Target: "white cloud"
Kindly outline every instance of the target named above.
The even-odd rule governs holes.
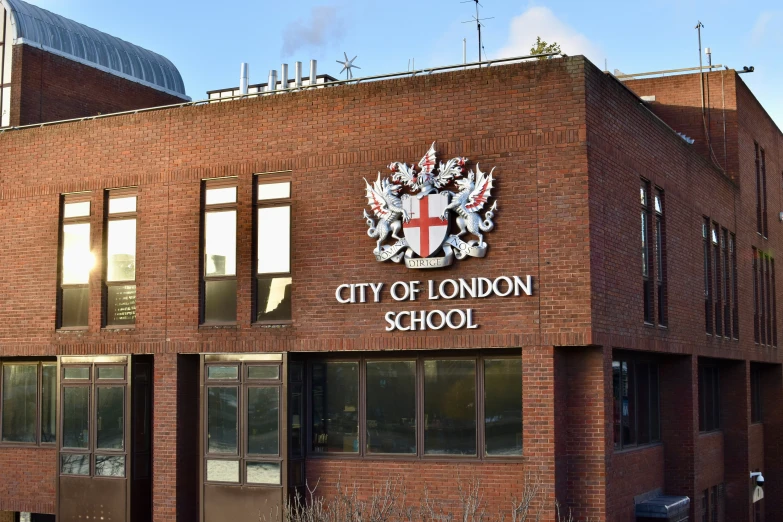
[[[321,49],[330,46],[341,41],[345,32],[346,20],[341,8],[335,5],[325,5],[312,7],[308,18],[300,18],[288,24],[283,32],[283,42],[281,56],[289,56],[301,48]]]
[[[563,53],[570,55],[585,55],[597,65],[602,64],[604,56],[599,46],[590,41],[587,37],[563,22],[548,8],[540,6],[529,7],[525,12],[511,20],[507,42],[502,48],[493,54],[497,58],[529,55],[531,47],[539,36],[548,43],[557,42],[560,46]]]
[[[783,21],[783,11],[763,11],[758,17],[751,31],[751,41],[753,45],[760,45],[767,35],[767,31],[769,27]]]

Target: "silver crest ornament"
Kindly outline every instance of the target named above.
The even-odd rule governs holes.
[[[492,196],[494,167],[487,175],[478,166],[464,174],[467,158],[457,157],[445,162],[436,163],[436,151],[434,142],[418,164],[418,168],[401,162],[395,162],[388,166],[392,172],[391,178],[382,178],[380,172],[372,185],[365,180],[367,200],[375,219],[365,210],[363,216],[367,223],[369,236],[378,240],[373,252],[378,262],[391,260],[398,263],[404,259],[408,268],[437,268],[451,265],[455,258],[460,260],[469,257],[485,257],[488,246],[484,240],[484,234],[493,230],[497,203],[493,202],[482,218],[479,214]],[[459,230],[450,234],[453,221]],[[467,239],[466,234],[474,235],[477,239]],[[453,186],[457,189],[456,193],[446,189]],[[407,187],[408,194],[400,194]],[[384,244],[392,239],[394,244]]]

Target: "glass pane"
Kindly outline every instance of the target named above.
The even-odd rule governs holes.
[[[90,367],[65,367],[63,370],[63,374],[65,380],[76,379],[90,379]]]
[[[426,454],[469,455],[476,455],[476,415],[475,362],[471,360],[435,360],[424,362],[425,379],[424,386],[424,449]]]
[[[60,455],[61,461],[61,474],[66,475],[89,475],[90,468],[89,455],[85,454],[63,454]]]
[[[314,452],[332,452],[359,453],[358,437],[358,362],[326,362],[313,364],[312,387],[312,446]]]
[[[89,281],[89,274],[94,265],[95,261],[90,249],[90,223],[81,223],[79,224],[67,224],[63,225],[62,279],[62,284],[87,284]]]
[[[57,366],[53,364],[46,364],[42,366],[42,387],[41,410],[41,443],[52,443],[56,442],[56,409],[57,387]]]
[[[620,365],[620,385],[622,445],[636,444],[635,414],[634,383],[633,373],[628,362],[622,361]]]
[[[291,193],[291,182],[278,182],[276,183],[259,183],[258,188],[258,201],[267,200],[289,198]]]
[[[279,379],[279,366],[248,366],[248,378],[253,379],[261,379],[274,380]]]
[[[128,197],[114,198],[109,198],[109,214],[136,212],[137,206],[136,208],[137,196],[126,196]]]
[[[66,218],[81,217],[85,217],[90,215],[90,201],[82,201],[84,202],[65,203],[64,208],[63,217]]]
[[[107,325],[131,325],[136,323],[136,285],[122,285],[120,286],[111,286],[107,287]]]
[[[236,288],[237,284],[236,280],[205,281],[205,322],[235,322],[237,317],[236,313],[237,299]]]
[[[291,295],[292,283],[292,278],[272,278],[271,279],[261,278],[257,279],[257,312],[256,317],[257,321],[290,321],[292,318]]]
[[[238,380],[238,368],[235,364],[230,366],[207,366],[207,375],[208,379],[219,380]]]
[[[107,253],[107,281],[135,281],[136,246],[136,219],[125,219],[123,220],[113,220],[108,222]]]
[[[649,364],[646,362],[638,362],[635,364],[636,378],[636,393],[637,415],[637,440],[638,444],[646,444],[650,442],[650,421]]]
[[[408,454],[416,453],[416,361],[386,361],[384,362],[367,362],[366,392],[367,396],[366,412],[367,424],[367,450],[372,453],[385,453]]]
[[[74,387],[70,386],[63,388],[62,397],[63,402],[62,409],[63,439],[62,446],[66,448],[88,448],[89,444],[89,388],[85,386]]]
[[[237,454],[237,446],[238,418],[237,414],[238,400],[238,391],[236,387],[210,387],[208,391],[207,418],[208,442],[208,453],[220,453]]]
[[[291,212],[289,206],[258,209],[258,273],[285,273],[290,272],[290,226]]]
[[[124,449],[124,387],[117,386],[115,387],[97,387],[97,449],[120,450]]]
[[[108,456],[96,455],[95,474],[97,476],[112,477],[125,477],[125,457],[121,455],[115,456]]]
[[[248,428],[248,454],[263,455],[279,455],[279,387],[252,388],[248,388],[247,422]]]
[[[236,275],[236,210],[227,210],[229,211],[211,212],[206,213],[205,226],[205,275],[210,276]]]
[[[224,482],[239,483],[239,461],[219,460],[207,460],[207,468],[206,473],[208,481],[217,482]]]
[[[614,443],[615,447],[621,447],[622,444],[621,435],[621,362],[615,360],[612,364],[613,399],[613,419]]]
[[[207,189],[206,194],[206,205],[219,204],[232,203],[236,202],[236,187],[226,187],[222,188]]]
[[[38,366],[34,364],[7,364],[3,366],[2,413],[2,441],[7,442],[36,443],[36,420],[37,380]]]
[[[485,443],[487,455],[522,456],[522,365],[521,358],[509,359],[486,360],[484,364],[485,410]]]
[[[62,288],[62,295],[61,327],[65,328],[70,327],[84,327],[88,326],[89,287],[76,287],[74,288]]]
[[[293,383],[289,385],[290,395],[290,399],[288,404],[290,416],[290,451],[292,457],[302,457],[304,450],[304,435],[302,423],[303,421],[303,400],[303,384],[299,383]]]
[[[247,462],[247,484],[264,484],[279,485],[281,482],[281,468],[280,463],[262,462]]]

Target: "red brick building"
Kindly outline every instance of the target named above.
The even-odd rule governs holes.
[[[775,268],[783,171],[781,133],[734,70],[706,74],[711,90],[702,116],[699,74],[620,82],[579,56],[352,84],[344,84],[0,132],[0,296],[0,511],[59,515],[58,520],[252,520],[306,482],[332,498],[340,481],[368,499],[390,477],[400,477],[416,500],[425,486],[431,498],[458,503],[458,484],[479,479],[491,513],[503,510],[533,484],[546,520],[553,520],[556,499],[580,520],[639,521],[660,500],[683,506],[691,520],[770,521],[783,519],[783,375],[777,341]],[[754,503],[756,471],[764,474],[766,499]],[[434,140],[437,166],[425,154]],[[37,121],[62,117],[52,109]]]

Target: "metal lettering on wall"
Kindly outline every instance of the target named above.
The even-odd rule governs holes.
[[[516,276],[502,276],[492,279],[481,277],[468,279],[446,279],[442,281],[429,280],[424,286],[421,281],[397,281],[388,287],[388,291],[384,292],[385,282],[374,283],[342,284],[336,288],[335,297],[340,304],[381,303],[384,293],[396,301],[415,301],[424,296],[430,301],[458,299],[485,298],[493,296],[506,297],[532,296],[533,288],[533,277],[528,275],[523,278]],[[393,311],[388,311],[383,315],[387,324],[385,331],[418,331],[447,329],[475,329],[479,327],[472,307],[468,309]]]
[[[369,236],[377,239],[374,255],[378,262],[390,260],[399,263],[404,259],[408,268],[437,268],[451,265],[455,258],[461,260],[469,256],[484,257],[488,247],[483,235],[493,229],[497,202],[492,203],[482,218],[479,213],[492,195],[494,167],[488,174],[481,171],[477,163],[474,169],[464,173],[467,158],[459,157],[437,164],[434,142],[416,167],[399,162],[388,165],[393,175],[382,179],[380,172],[372,185],[365,180],[367,199],[376,220],[365,210],[363,216],[367,223]],[[453,216],[459,231],[450,234]],[[466,234],[474,235],[477,239],[466,239]],[[450,191],[447,187],[456,187],[457,193]],[[384,244],[389,240],[394,240],[394,244]],[[409,193],[401,194],[407,188]]]

